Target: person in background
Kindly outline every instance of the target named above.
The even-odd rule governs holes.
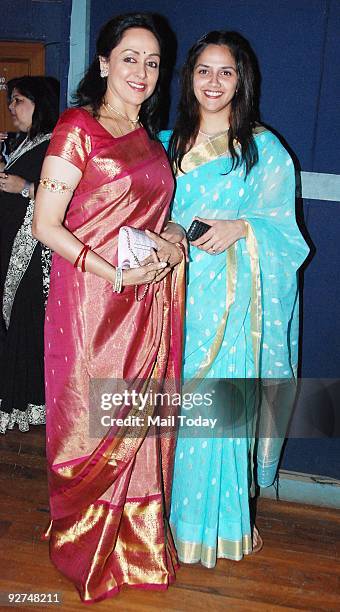
[[[3,170],[8,160],[9,156],[20,143],[26,138],[26,134],[23,132],[0,132],[0,171]]]
[[[56,86],[50,78],[25,76],[8,81],[8,103],[14,126],[22,135],[20,143],[9,155],[0,172],[0,300],[1,304],[0,363],[0,432],[4,433],[18,424],[20,431],[27,431],[30,425],[45,423],[43,344],[44,307],[48,291],[50,260],[50,251],[33,238],[31,232],[35,192],[38,185],[43,161],[53,129],[58,119],[59,100]]]
[[[269,130],[259,124],[256,101],[256,61],[248,42],[236,32],[213,31],[202,37],[190,50],[183,70],[181,95],[176,123],[173,131],[160,134],[176,173],[177,187],[172,212],[172,220],[189,228],[194,218],[208,225],[203,235],[191,242],[188,276],[184,380],[199,391],[215,392],[212,409],[203,408],[204,416],[216,416],[218,421],[210,436],[205,436],[203,428],[180,427],[176,453],[170,522],[180,560],[189,563],[199,562],[213,568],[217,558],[241,559],[243,555],[261,549],[262,542],[250,513],[250,496],[254,489],[254,438],[257,424],[260,428],[257,461],[257,481],[262,487],[273,483],[286,423],[286,408],[292,405],[294,397],[292,389],[297,366],[298,314],[297,271],[309,252],[295,220],[295,175],[292,160],[276,136]],[[261,416],[257,415],[258,380],[261,384]],[[194,416],[184,406],[182,414]]]
[[[45,329],[45,360],[47,407],[47,447],[51,524],[46,536],[50,541],[50,557],[56,567],[76,585],[82,600],[87,603],[113,596],[124,585],[143,588],[166,589],[175,576],[176,556],[167,522],[168,518],[175,439],[175,433],[160,438],[147,419],[156,409],[150,401],[145,408],[123,403],[119,410],[121,423],[115,421],[96,435],[95,413],[99,424],[102,415],[91,401],[97,380],[106,381],[112,393],[121,383],[126,391],[148,393],[180,377],[182,353],[182,328],[184,297],[184,260],[181,248],[159,237],[167,222],[174,183],[165,151],[157,138],[162,97],[163,43],[156,21],[151,15],[129,14],[113,18],[101,30],[97,43],[97,56],[79,86],[76,108],[67,110],[58,122],[44,163],[33,223],[33,234],[54,251]],[[148,263],[140,259],[136,268],[122,269],[118,264],[117,249],[120,226],[150,231],[159,248]],[[142,416],[141,425],[125,426],[125,418]]]
[[[7,132],[0,132],[0,171],[2,171],[3,170],[8,159],[8,158],[6,150],[6,141],[8,137],[8,136]]]

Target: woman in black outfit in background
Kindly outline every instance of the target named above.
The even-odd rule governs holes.
[[[12,429],[17,422],[20,431],[27,431],[30,424],[45,424],[43,350],[44,304],[47,298],[50,260],[50,251],[32,238],[31,231],[35,191],[38,185],[43,161],[52,131],[58,118],[59,95],[57,82],[52,78],[27,76],[10,80],[7,85],[9,108],[15,128],[27,135],[20,145],[11,153],[7,162],[0,172],[0,302],[1,306],[0,329],[0,432],[5,433],[6,429]]]

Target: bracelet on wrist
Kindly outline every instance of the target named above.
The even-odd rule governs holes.
[[[30,194],[31,184],[29,181],[25,180],[24,181],[24,185],[21,191],[20,192],[21,195],[26,198],[30,197]]]
[[[74,268],[76,268],[80,267],[81,271],[83,272],[87,271],[85,269],[85,265],[87,253],[91,250],[90,246],[85,244],[78,255],[74,263]]]
[[[121,293],[123,286],[123,270],[122,268],[117,266],[115,270],[115,280],[112,287],[112,291],[115,293]]]

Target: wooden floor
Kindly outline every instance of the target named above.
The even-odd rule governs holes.
[[[118,597],[94,605],[99,612],[119,611],[150,612],[158,610],[182,612],[198,611],[274,611],[279,610],[340,611],[340,566],[339,562],[340,518],[338,511],[262,499],[258,504],[257,524],[264,540],[264,548],[259,554],[250,556],[239,562],[220,560],[214,570],[208,570],[199,565],[180,567],[175,584],[167,592],[143,591],[123,589]],[[57,572],[48,559],[48,544],[39,539],[48,519],[44,443],[44,428],[39,426],[24,434],[15,430],[0,437],[1,456],[0,471],[1,492],[0,505],[0,591],[23,592],[61,592],[63,600],[61,610],[76,611],[85,609],[72,585]],[[33,610],[31,606],[20,606],[21,609]],[[49,605],[49,609],[59,609]]]

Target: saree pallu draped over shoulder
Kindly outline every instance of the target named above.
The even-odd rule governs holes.
[[[244,164],[232,170],[226,134],[194,147],[183,157],[182,170],[177,176],[177,185],[171,217],[188,229],[194,217],[225,220],[244,219],[247,234],[221,254],[213,255],[191,246],[188,273],[184,381],[187,386],[216,392],[209,415],[218,418],[216,428],[206,438],[204,428],[193,431],[180,426],[176,453],[170,522],[172,527],[180,560],[187,562],[201,562],[208,567],[214,567],[217,558],[240,559],[252,550],[252,523],[249,510],[249,499],[254,483],[254,466],[257,462],[257,480],[262,487],[273,483],[294,397],[298,352],[298,295],[297,272],[309,252],[295,220],[295,173],[291,158],[273,133],[260,127],[253,133],[260,159],[247,176]],[[160,135],[166,147],[169,140],[169,132]],[[256,426],[258,439],[255,445]]]
[[[53,255],[50,293],[47,307],[45,331],[47,415],[47,446],[51,523],[46,535],[50,542],[50,556],[56,567],[76,585],[84,602],[96,601],[115,594],[122,585],[163,589],[174,579],[176,555],[167,523],[175,441],[175,429],[160,435],[157,422],[149,420],[158,411],[151,398],[154,391],[177,391],[181,374],[182,330],[184,299],[184,261],[159,284],[150,285],[144,301],[136,302],[133,287],[125,287],[121,294],[114,294],[109,283],[89,273],[83,274],[60,256]],[[83,109],[64,112],[53,134],[48,154],[60,156],[77,166],[82,172],[82,178],[74,194],[65,218],[65,226],[100,256],[117,266],[117,245],[119,228],[124,225],[161,232],[166,221],[174,182],[161,144],[150,140],[143,128],[115,139]],[[117,392],[138,392],[148,400],[143,403],[124,400],[117,413],[121,420],[101,429],[103,390],[106,400]],[[175,416],[175,407],[168,406],[170,416]]]

